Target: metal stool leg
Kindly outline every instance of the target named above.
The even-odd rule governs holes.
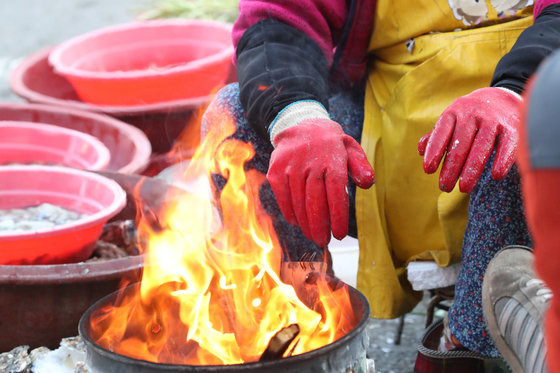
[[[395,345],[400,345],[401,341],[401,339],[404,327],[405,317],[407,315],[402,315],[399,319],[399,325],[398,323],[395,339],[394,341]]]

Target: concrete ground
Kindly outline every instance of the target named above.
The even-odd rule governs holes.
[[[24,101],[11,92],[9,86],[9,74],[25,57],[39,50],[56,44],[79,34],[105,26],[127,22],[133,19],[138,10],[149,4],[149,0],[1,0],[0,4],[0,13],[3,17],[0,27],[0,62],[0,101]],[[425,300],[410,314],[406,316],[400,345],[396,345],[395,341],[399,320],[372,320],[368,327],[370,337],[369,356],[375,360],[378,373],[401,373],[412,372],[416,355],[416,347],[422,336],[425,319]]]

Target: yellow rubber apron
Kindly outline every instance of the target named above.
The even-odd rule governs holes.
[[[441,113],[455,99],[481,87],[488,86],[497,63],[502,56],[509,51],[521,32],[532,23],[531,7],[509,12],[492,8],[491,2],[475,2],[488,7],[485,15],[478,9],[462,9],[460,4],[475,4],[470,0],[378,0],[373,34],[370,44],[372,59],[365,100],[365,114],[362,145],[376,173],[376,184],[370,190],[358,190],[356,201],[360,251],[358,288],[369,298],[374,318],[394,318],[412,310],[423,294],[412,290],[406,275],[406,264],[416,260],[432,260],[442,267],[460,261],[460,254],[467,217],[468,195],[459,192],[458,187],[451,193],[441,192],[438,187],[439,174],[428,175],[424,173],[417,146],[420,137],[430,131]]]

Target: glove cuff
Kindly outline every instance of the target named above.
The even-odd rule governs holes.
[[[500,89],[506,92],[510,93],[516,97],[521,101],[523,101],[523,97],[516,92],[515,92],[512,90],[508,89],[504,87],[494,87]]]
[[[301,100],[291,104],[282,109],[270,125],[269,128],[270,141],[274,146],[274,139],[279,133],[286,129],[294,126],[305,120],[314,119],[330,119],[327,111],[321,103],[313,100]]]

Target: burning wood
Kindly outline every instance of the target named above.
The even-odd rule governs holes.
[[[282,358],[287,349],[297,336],[301,330],[297,324],[292,324],[278,331],[271,339],[266,349],[260,357],[259,361],[268,361]]]

